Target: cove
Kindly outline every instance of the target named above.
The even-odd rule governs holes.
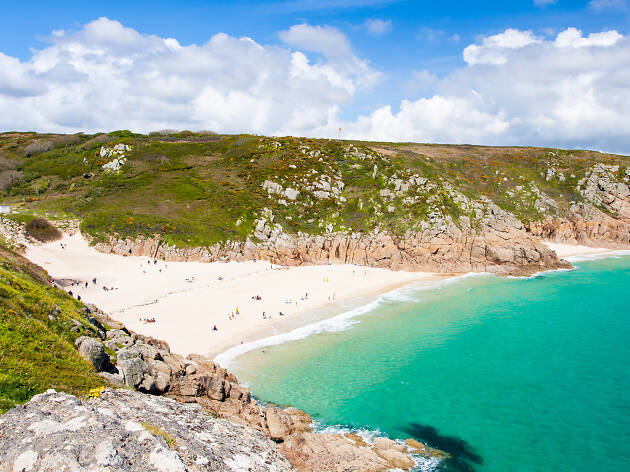
[[[356,429],[375,430],[395,438],[413,437],[451,453],[454,459],[442,465],[442,470],[507,471],[630,471],[630,256],[575,262],[576,270],[544,273],[530,279],[509,279],[490,276],[468,277],[435,289],[398,291],[396,296],[385,297],[343,331],[318,333],[303,339],[252,351],[238,358],[233,368],[258,399],[304,409],[324,426],[346,426]]]

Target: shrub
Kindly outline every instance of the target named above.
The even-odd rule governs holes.
[[[54,147],[68,146],[80,143],[82,140],[79,135],[60,135],[52,139]]]
[[[168,129],[161,129],[163,130],[154,131],[149,133],[149,136],[162,136],[175,135],[179,133],[179,131],[178,130]]]
[[[24,149],[26,156],[30,156],[51,150],[54,148],[54,142],[47,140],[43,140],[39,141],[36,141],[27,145]]]
[[[54,225],[44,218],[40,217],[36,217],[27,223],[25,227],[26,231],[28,231],[29,235],[42,242],[49,242],[61,239],[62,235],[61,233]]]
[[[110,142],[114,140],[114,138],[106,134],[99,134],[84,142],[81,148],[84,149],[91,149],[94,147]]]
[[[9,157],[0,156],[0,171],[11,170],[15,169],[18,165],[18,161],[17,160],[8,158]]]
[[[22,172],[13,170],[8,170],[0,172],[0,191],[6,190],[12,186],[22,181],[23,176]]]

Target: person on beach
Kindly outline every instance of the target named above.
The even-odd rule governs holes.
[[[212,329],[212,331],[218,331],[218,329],[216,325],[214,325]]]
[[[92,281],[94,285],[95,284],[97,283],[97,279],[95,278],[94,277]]]

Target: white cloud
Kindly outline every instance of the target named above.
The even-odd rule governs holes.
[[[363,26],[369,34],[377,35],[381,35],[388,32],[392,29],[392,25],[391,20],[387,20],[375,19],[367,18],[364,23]]]
[[[463,55],[468,65],[433,83],[434,95],[414,101],[403,100],[397,112],[387,105],[344,125],[346,137],[404,141],[571,146],[594,148],[630,154],[630,88],[630,39],[612,30],[585,36],[578,30],[569,28],[551,39],[536,38],[531,32],[511,30],[482,39],[479,44],[465,48]],[[421,79],[433,78],[425,73],[420,75]]]
[[[279,33],[280,38],[287,44],[295,48],[318,53],[330,58],[344,58],[352,56],[350,43],[344,34],[336,28],[328,26],[312,26],[304,23],[292,26],[289,30]]]
[[[473,44],[465,48],[463,52],[463,58],[469,65],[482,64],[493,64],[497,65],[505,63],[510,50],[520,49],[540,41],[535,37],[531,31],[521,31],[514,29],[508,29],[501,33],[483,38],[481,45]]]
[[[555,45],[559,47],[583,47],[596,46],[605,47],[612,46],[624,37],[616,31],[608,31],[597,33],[591,33],[588,37],[584,37],[581,31],[575,28],[569,28],[558,34],[555,41]]]
[[[630,154],[630,38],[612,30],[587,34],[570,27],[552,37],[538,37],[531,32],[512,29],[482,38],[462,50],[465,65],[442,78],[427,70],[410,72],[408,80],[399,80],[410,99],[402,100],[399,107],[381,106],[362,116],[340,120],[345,107],[357,99],[357,94],[378,82],[382,75],[356,54],[346,36],[337,28],[301,24],[280,33],[282,45],[262,45],[249,38],[236,38],[223,33],[214,34],[204,45],[181,45],[176,39],[144,34],[102,17],[77,30],[52,35],[50,44],[25,61],[0,53],[0,129],[32,129],[40,131],[96,131],[126,128],[141,132],[159,129],[213,129],[220,132],[244,132],[334,137],[339,126],[347,138],[460,143],[546,145],[596,148]]]
[[[455,33],[452,34],[440,29],[437,29],[429,27],[421,27],[418,33],[417,37],[419,40],[426,41],[432,43],[436,43],[446,41],[459,42],[460,38],[459,34]]]
[[[615,10],[623,10],[627,8],[627,0],[591,0],[589,3],[589,7],[597,11],[608,10],[608,9]]]
[[[335,120],[341,106],[350,102],[358,89],[372,86],[381,76],[367,62],[355,56],[345,35],[335,28],[298,25],[280,35],[295,50],[284,46],[264,46],[248,38],[237,38],[221,33],[215,34],[205,44],[184,46],[174,39],[142,34],[115,21],[101,17],[74,32],[56,32],[50,39],[51,43],[24,62],[0,53],[0,129],[35,129],[41,131],[95,131],[125,128],[146,131],[164,128],[213,129],[220,132],[292,133],[304,135]],[[317,60],[310,59],[309,52],[321,55]]]
[[[371,68],[367,62],[354,55],[349,40],[339,29],[329,26],[314,26],[306,24],[293,25],[289,30],[279,32],[280,38],[288,45],[301,50],[320,54],[326,59],[327,63],[324,67],[319,63],[321,71],[326,70],[325,74],[331,79],[339,75],[353,78],[352,83],[359,88],[368,88],[376,84],[381,78],[382,74]]]

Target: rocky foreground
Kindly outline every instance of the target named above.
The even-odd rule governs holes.
[[[136,471],[285,471],[383,471],[395,468],[409,471],[419,463],[436,464],[446,455],[410,438],[404,443],[377,437],[371,444],[354,434],[325,434],[314,432],[311,417],[301,410],[261,405],[252,398],[248,389],[238,384],[236,377],[200,355],[180,356],[172,352],[165,342],[131,332],[95,307],[85,308],[85,313],[97,336],[79,336],[76,341],[78,351],[115,389],[92,392],[93,399],[85,400],[50,390],[0,417],[0,472],[83,470]]]
[[[0,417],[0,472],[25,471],[141,471],[179,472],[190,471],[290,471],[295,470],[278,450],[273,442],[255,430],[213,417],[198,405],[181,403],[165,398],[122,389],[107,389],[90,401],[82,401],[71,395],[56,392],[52,389]]]

